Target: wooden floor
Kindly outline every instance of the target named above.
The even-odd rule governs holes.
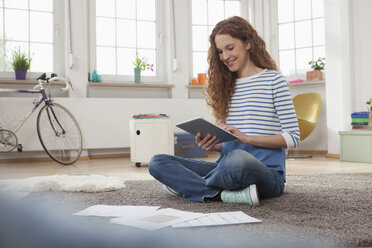
[[[60,165],[53,161],[37,162],[27,162],[23,160],[20,162],[2,162],[0,159],[0,179],[23,178],[27,177],[40,176],[59,174],[96,174],[113,176],[117,176],[127,180],[140,180],[153,179],[148,172],[147,165],[143,165],[139,168],[135,167],[134,163],[130,162],[130,158],[105,158],[101,159],[80,160],[73,165],[67,166]],[[322,155],[315,155],[311,158],[303,159],[287,160],[287,174],[316,174],[339,173],[372,173],[372,163],[366,163],[342,162],[338,159],[326,158]],[[205,158],[201,158],[202,160],[213,161],[217,158],[217,154],[210,154]]]

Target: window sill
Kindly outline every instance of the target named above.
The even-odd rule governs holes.
[[[187,85],[186,87],[189,89],[202,89],[206,87],[208,85]]]
[[[123,87],[142,88],[172,88],[176,86],[173,84],[157,84],[151,83],[153,84],[147,83],[119,83],[101,82],[88,82],[88,87]]]
[[[293,83],[289,83],[289,87],[305,86],[308,85],[320,85],[325,84],[325,80],[318,80],[314,81],[308,81]]]
[[[7,85],[24,86],[31,86],[39,84],[37,80],[27,80],[29,79],[23,80],[5,79],[1,79],[0,81],[0,85]],[[63,82],[54,82],[50,84],[53,85],[59,85],[63,86],[66,84]]]

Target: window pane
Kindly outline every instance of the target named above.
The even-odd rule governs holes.
[[[30,0],[30,8],[31,10],[48,11],[53,11],[53,1],[51,0]]]
[[[319,17],[323,17],[324,15],[324,0],[312,0],[312,12],[313,18]]]
[[[206,73],[207,71],[208,66],[207,59],[207,52],[193,52],[193,77],[196,77],[198,73]]]
[[[12,51],[19,48],[17,47],[20,47],[21,51],[27,53],[29,53],[28,43],[26,42],[15,42],[7,41],[5,44],[6,54],[6,58],[10,59],[12,55]],[[11,67],[10,63],[7,63],[7,69],[8,71],[13,70]]]
[[[325,58],[325,46],[322,46],[318,47],[314,47],[314,53],[313,57],[316,61],[319,57]]]
[[[4,0],[4,6],[7,8],[13,8],[24,9],[28,9],[28,0]]]
[[[53,72],[53,45],[51,44],[42,44],[32,43],[30,44],[32,59],[31,68],[30,70],[34,72]]]
[[[313,20],[313,37],[314,45],[324,45],[325,43],[325,36],[324,23],[324,19],[322,18],[320,19]]]
[[[102,46],[115,46],[115,19],[109,18],[105,18],[97,17],[96,20],[96,41],[97,45]]]
[[[135,21],[133,20],[124,20],[118,19],[117,22],[117,46],[126,47],[131,47],[135,48],[136,46],[136,38]]]
[[[288,23],[290,24],[281,24],[278,26],[279,38],[279,49],[281,50],[294,48],[294,32],[293,23]]]
[[[4,32],[3,27],[3,8],[0,8],[0,40],[4,39],[3,38],[3,33],[4,35],[3,30]]]
[[[116,11],[117,17],[121,18],[134,19],[135,19],[135,15],[136,13],[135,8],[136,10],[136,4],[135,0],[124,0],[126,1],[121,0],[117,0],[116,3]]]
[[[295,25],[295,31],[296,47],[303,47],[312,46],[312,44],[311,21],[302,21],[300,22],[296,22]]]
[[[206,25],[207,23],[207,1],[205,0],[192,0],[192,24],[202,24]]]
[[[136,49],[126,49],[120,48],[118,49],[117,50],[117,68],[118,72],[116,72],[120,75],[134,75],[134,68],[133,61],[135,60],[136,54]]]
[[[305,72],[311,69],[309,64],[307,63],[313,59],[312,56],[312,48],[306,48],[304,49],[297,49],[296,52],[296,61],[297,73],[307,73]]]
[[[99,47],[97,47],[97,69],[99,74],[109,74],[113,75],[116,74],[116,63],[115,52],[115,48]]]
[[[137,0],[137,19],[142,20],[156,21],[155,20],[155,0]]]
[[[192,49],[194,51],[207,51],[208,49],[208,33],[207,26],[193,26],[192,29],[193,38],[192,36],[193,41],[192,44],[193,44]]]
[[[53,14],[51,13],[35,12],[30,12],[30,39],[31,41],[42,42],[47,42],[52,43],[53,41]]]
[[[278,8],[278,23],[293,21],[293,11],[294,13],[293,6],[293,0],[278,0],[277,4]]]
[[[224,19],[224,2],[221,0],[209,0],[208,3],[208,24],[210,25],[214,25],[218,23],[220,21]]]
[[[96,0],[96,16],[114,17],[115,17],[115,0]]]
[[[28,11],[22,10],[17,10],[5,9],[5,38],[8,40],[21,40],[25,41],[28,40],[28,34],[29,36],[28,29]]]
[[[228,18],[234,16],[240,16],[240,1],[226,1],[225,4],[225,18]]]
[[[151,50],[139,49],[138,52],[140,58],[145,57],[148,64],[152,64],[154,65],[153,67],[154,71],[153,71],[146,69],[146,70],[141,72],[142,75],[145,76],[156,76],[156,52],[155,50]]]
[[[295,20],[299,20],[310,19],[311,17],[311,0],[294,0],[295,14]]]
[[[295,72],[295,63],[294,50],[291,50],[287,51],[282,51],[279,53],[280,65],[280,69],[283,74],[283,75],[287,75],[294,74]]]
[[[154,49],[156,48],[155,31],[156,26],[154,22],[146,22],[138,21],[137,24],[137,41],[138,47],[143,48],[149,48]]]

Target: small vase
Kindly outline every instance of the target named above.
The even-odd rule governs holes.
[[[140,83],[141,79],[141,69],[139,68],[134,68],[134,76],[135,74],[134,81],[136,83]]]
[[[27,71],[23,71],[15,70],[15,76],[16,80],[25,80],[26,78]]]

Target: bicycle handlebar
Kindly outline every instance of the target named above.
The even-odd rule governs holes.
[[[60,77],[53,77],[47,80],[50,83],[57,81],[63,81],[65,83],[65,87],[60,89],[63,91],[68,91],[71,86],[72,91],[73,90],[71,82],[69,79],[70,78],[65,78],[67,79]]]
[[[71,81],[67,78],[57,77],[57,75],[55,74],[50,75],[52,76],[51,78],[47,78],[45,73],[44,73],[37,79],[39,83],[39,85],[35,86],[34,89],[43,87],[42,86],[42,83],[44,82],[50,83],[58,81],[62,81],[65,83],[65,87],[60,89],[62,91],[67,91],[71,88],[73,90],[74,90],[72,86]]]

